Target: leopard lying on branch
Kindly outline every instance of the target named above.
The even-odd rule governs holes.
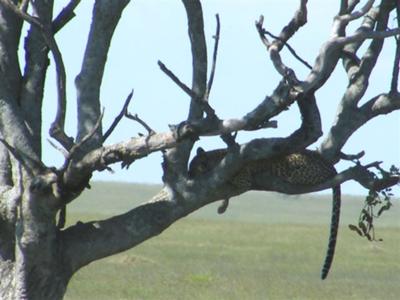
[[[324,159],[318,152],[307,150],[282,156],[278,156],[270,159],[264,159],[252,161],[248,163],[233,176],[228,182],[232,187],[245,190],[260,189],[257,185],[256,180],[260,174],[273,178],[278,178],[288,184],[299,186],[311,186],[320,184],[334,177],[337,173],[333,165]],[[321,278],[326,279],[333,260],[335,250],[340,214],[341,196],[340,185],[332,187],[333,200],[330,233],[327,252],[321,274]],[[226,155],[227,149],[219,149],[207,152],[199,148],[196,155],[191,162],[189,168],[189,176],[193,178],[201,175],[206,174],[214,169]],[[227,208],[229,199],[226,199],[217,211],[222,214]]]

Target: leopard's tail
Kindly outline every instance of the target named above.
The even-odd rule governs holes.
[[[327,276],[329,272],[334,256],[335,250],[338,231],[340,218],[341,194],[340,185],[332,188],[332,213],[331,218],[330,233],[327,252],[325,257],[325,261],[321,273],[321,279],[324,280]]]

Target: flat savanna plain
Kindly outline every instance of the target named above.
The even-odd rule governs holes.
[[[376,221],[376,235],[384,242],[369,242],[348,229],[348,224],[355,224],[363,204],[362,197],[343,196],[341,225],[334,263],[327,280],[321,281],[319,276],[327,245],[331,203],[330,196],[317,194],[298,197],[262,192],[250,192],[232,200],[225,215],[218,215],[216,211],[218,203],[206,207],[174,224],[160,235],[133,249],[91,264],[81,270],[72,278],[65,299],[152,299],[344,299],[400,299],[400,200],[395,200],[393,208]],[[94,184],[91,190],[84,193],[82,197],[70,206],[67,214],[69,224],[73,224],[79,220],[84,221],[100,219],[124,212],[143,202],[157,192],[159,186],[99,182]]]

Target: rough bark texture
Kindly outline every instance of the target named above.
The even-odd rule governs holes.
[[[379,57],[385,38],[400,34],[399,28],[387,29],[389,18],[399,12],[396,0],[383,0],[378,4],[368,0],[359,10],[356,2],[341,1],[339,12],[332,25],[332,34],[321,47],[309,74],[302,79],[284,62],[281,51],[301,27],[307,25],[307,1],[302,0],[299,7],[277,38],[270,41],[263,27],[263,17],[256,24],[256,29],[276,70],[282,77],[272,94],[267,96],[252,110],[235,119],[220,119],[208,101],[214,75],[218,44],[214,46],[213,64],[209,80],[207,76],[208,67],[202,8],[199,0],[183,0],[183,8],[187,12],[189,41],[191,45],[193,74],[191,87],[187,87],[160,61],[160,68],[191,98],[187,118],[167,132],[155,133],[137,117],[129,115],[126,110],[132,95],[129,96],[121,113],[142,123],[150,133],[146,136],[135,138],[107,145],[103,136],[100,91],[108,54],[114,32],[129,0],[106,1],[98,0],[94,3],[91,26],[80,72],[76,78],[78,112],[77,133],[73,139],[64,132],[66,108],[66,79],[61,50],[53,37],[74,15],[73,11],[80,1],[73,0],[58,14],[53,11],[53,0],[18,1],[14,0],[0,0],[0,299],[62,299],[71,276],[89,263],[131,248],[160,233],[177,220],[205,205],[246,192],[246,188],[230,189],[229,180],[240,170],[253,161],[303,150],[323,135],[320,116],[315,92],[329,80],[334,69],[341,62],[348,76],[349,83],[338,106],[335,121],[320,144],[319,152],[327,161],[334,163],[345,157],[362,157],[344,155],[341,150],[350,136],[372,118],[400,109],[400,98],[398,90],[399,42],[394,60],[392,84],[389,90],[373,97],[362,105],[358,105],[368,87],[370,75]],[[164,188],[150,201],[123,214],[108,219],[78,224],[62,229],[57,226],[57,215],[87,187],[93,172],[107,170],[111,164],[120,162],[125,167],[155,151],[164,151],[163,173]],[[272,190],[292,194],[307,193],[335,187],[348,180],[355,180],[368,189],[375,190],[396,184],[399,177],[377,178],[369,171],[379,163],[371,163],[365,166],[358,164],[319,184],[293,187],[264,173],[257,177],[253,185],[262,190]],[[49,134],[63,146],[65,163],[58,169],[48,167],[42,161],[42,97],[50,54],[54,57],[57,73],[58,109]],[[191,178],[188,173],[189,156],[199,136],[220,136],[227,145],[227,154],[206,177]],[[252,131],[277,126],[271,119],[295,103],[299,106],[301,126],[287,137],[254,139],[244,144],[238,144],[233,133],[242,130]],[[19,43],[24,43],[25,69],[21,71],[18,53]],[[353,33],[348,33],[347,25],[362,18],[361,26]],[[24,21],[29,27],[27,37],[22,41],[20,32]],[[365,51],[359,54],[363,43],[369,43]]]

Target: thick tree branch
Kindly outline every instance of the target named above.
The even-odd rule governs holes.
[[[383,46],[383,36],[390,35],[399,30],[399,28],[389,31],[383,31],[386,29],[390,13],[394,8],[393,2],[383,0],[379,8],[374,8],[369,12],[362,25],[350,39],[352,39],[356,36],[363,37],[348,46],[349,56],[344,59],[345,66],[349,75],[349,84],[338,107],[337,117],[329,133],[321,144],[321,151],[327,157],[335,158],[350,136],[359,128],[374,117],[381,114],[385,114],[397,109],[399,104],[397,93],[391,94],[382,94],[375,97],[361,107],[357,106],[367,90],[370,76],[380,54]],[[373,39],[359,63],[352,57],[360,46],[363,39],[373,33],[380,38]],[[376,31],[371,31],[374,26],[376,22]],[[341,37],[337,39],[347,39],[347,37]]]
[[[197,97],[204,100],[204,95],[206,91],[207,85],[207,49],[204,31],[204,25],[202,7],[200,1],[196,0],[182,0],[186,11],[188,22],[188,32],[191,44],[192,60],[192,90]],[[192,97],[188,118],[189,121],[199,119],[203,116],[202,108],[196,99]]]
[[[396,49],[394,61],[393,65],[392,78],[390,92],[393,93],[397,93],[398,91],[399,76],[400,62],[400,36],[396,36]],[[398,28],[400,28],[400,8],[399,4],[396,8],[397,22]]]
[[[20,107],[18,102],[19,96],[19,88],[21,85],[21,77],[20,66],[18,56],[18,48],[23,20],[15,14],[11,12],[9,8],[0,1],[0,18],[2,21],[0,24],[0,112],[0,136],[19,151],[26,154],[31,157],[38,159],[39,155],[35,146],[35,142],[31,140],[31,137],[25,125],[24,117],[21,113]],[[6,173],[11,167],[3,166]],[[9,150],[3,148],[2,154]]]
[[[31,25],[24,43],[25,53],[25,66],[19,101],[21,108],[24,113],[24,118],[33,142],[37,152],[41,155],[42,125],[42,102],[44,91],[45,79],[49,64],[49,59],[48,55],[50,50],[43,37],[42,30],[37,26]],[[52,18],[53,4],[45,1],[35,1],[35,11],[40,17],[42,23],[50,24]]]
[[[360,60],[357,56],[356,53],[361,46],[366,40],[362,40],[346,45],[343,50],[343,54],[342,58],[344,67],[348,75],[348,78],[351,80],[359,70]],[[368,32],[372,30],[376,24],[379,15],[381,10],[378,6],[369,11],[369,13],[365,16],[361,26],[355,31],[356,35],[358,32]]]
[[[190,212],[190,210],[184,210],[175,203],[167,200],[164,196],[164,199],[142,205],[122,215],[116,216],[106,220],[87,223],[80,223],[67,229],[62,232],[61,237],[64,251],[65,261],[67,262],[72,274],[82,267],[91,262],[110,255],[118,253],[133,247],[150,238],[159,234],[175,221]]]
[[[78,142],[90,132],[91,132],[100,116],[101,112],[100,105],[100,89],[103,77],[104,69],[112,37],[115,29],[121,17],[121,15],[129,0],[107,1],[101,0],[95,2],[93,12],[93,19],[90,30],[83,60],[81,70],[75,81],[78,97],[77,101],[78,113],[78,131],[76,139]],[[101,125],[90,142],[86,144],[86,151],[94,149],[100,146],[103,140]]]
[[[341,16],[342,21],[348,23],[352,21],[360,18],[366,14],[372,7],[373,3],[374,5],[375,0],[368,0],[365,4],[359,11],[353,12],[349,11],[349,13],[345,15]]]
[[[30,172],[34,174],[40,172],[43,166],[40,159],[31,142],[30,135],[26,129],[25,125],[23,122],[23,118],[20,114],[20,112],[13,103],[8,103],[2,99],[0,99],[0,121],[1,135],[4,139],[3,144],[7,146],[9,151],[11,146],[19,156],[19,162]],[[15,163],[12,163],[14,169],[16,167]]]
[[[191,90],[193,93],[191,96],[191,101],[187,121],[194,121],[203,118],[203,111],[206,107],[208,113],[212,114],[214,110],[209,110],[210,106],[205,101],[205,96],[207,88],[207,49],[204,31],[204,25],[202,7],[199,0],[182,0],[184,6],[186,11],[188,23],[188,32],[191,45],[192,61],[192,85]],[[164,157],[163,169],[164,173],[163,178],[164,182],[174,185],[172,182],[177,182],[179,177],[186,175],[187,165],[192,147],[193,147],[193,141],[189,140],[180,144],[178,148],[171,149],[165,152]],[[170,189],[176,189],[172,185]]]
[[[163,190],[152,200],[124,214],[105,220],[83,223],[79,222],[63,231],[61,235],[65,258],[72,273],[91,262],[110,255],[115,254],[136,246],[146,240],[159,234],[174,222],[201,207],[215,201],[236,195],[243,192],[230,189],[223,185],[220,189],[210,192],[210,187],[199,189],[192,187],[186,191],[190,201],[180,201],[171,198],[167,191]],[[259,174],[254,183],[261,190],[281,190],[289,194],[300,194],[318,191],[333,187],[349,180],[357,180],[369,186],[370,175],[368,168],[373,167],[374,163],[368,166],[358,165],[345,170],[323,184],[307,187],[290,185],[275,178],[271,178],[270,174]]]
[[[328,134],[321,144],[320,151],[327,157],[338,157],[337,155],[352,134],[367,122],[379,115],[387,114],[393,111],[400,109],[400,97],[398,93],[394,94],[382,94],[375,97],[368,101],[360,108],[353,108],[349,107],[344,109],[340,112],[340,117],[336,119]]]
[[[89,152],[83,157],[70,163],[68,168],[64,176],[65,185],[72,188],[80,186],[88,180],[94,171],[102,171],[106,169],[106,167],[114,163],[137,159],[144,157],[154,152],[163,150],[177,146],[179,142],[175,132],[167,132],[165,133],[157,133],[150,136],[136,137],[126,141],[98,148]]]

